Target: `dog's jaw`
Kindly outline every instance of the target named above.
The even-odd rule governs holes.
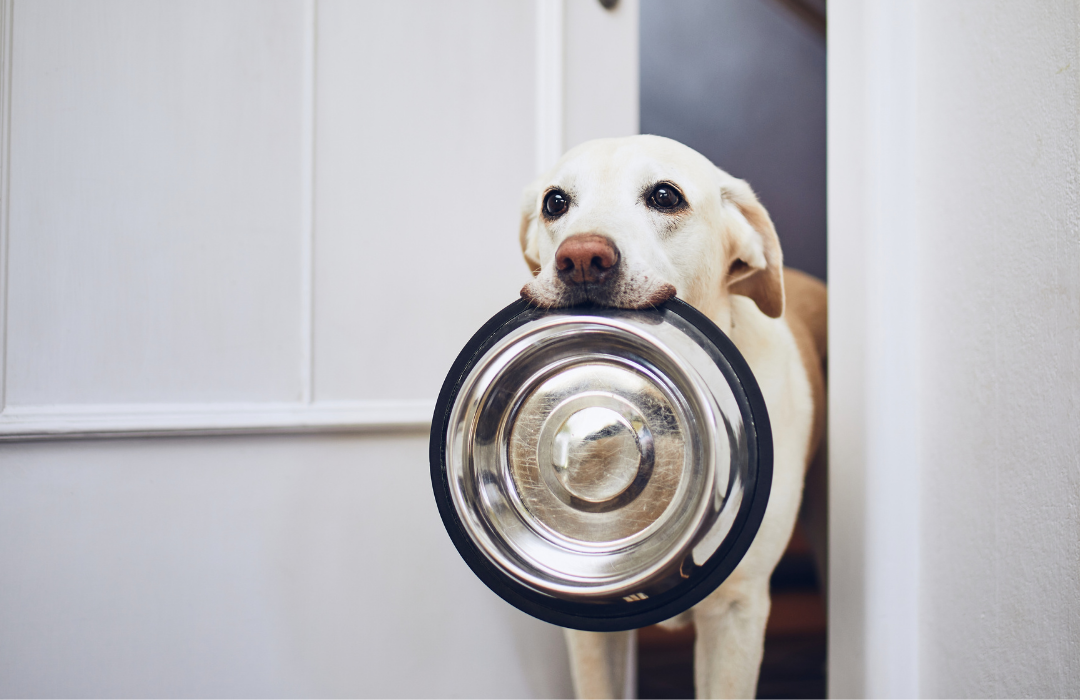
[[[656,307],[676,296],[677,290],[672,284],[645,276],[618,275],[606,283],[598,285],[582,284],[568,285],[543,271],[521,289],[521,296],[536,306],[543,308],[564,308],[589,303],[616,308],[639,309]]]

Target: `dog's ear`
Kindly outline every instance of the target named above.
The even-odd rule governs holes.
[[[539,189],[541,181],[539,179],[525,188],[522,196],[520,229],[519,237],[523,255],[528,266],[534,278],[539,272],[541,267],[539,260],[539,254],[537,238],[538,232],[538,221],[537,223]]]
[[[746,182],[735,178],[725,179],[722,186],[722,196],[726,207],[736,220],[731,226],[732,247],[729,253],[730,262],[726,274],[726,282],[729,292],[751,298],[763,313],[773,318],[779,318],[784,310],[783,266],[781,249],[776,231],[768,214]]]

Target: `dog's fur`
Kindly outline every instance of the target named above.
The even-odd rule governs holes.
[[[733,574],[712,594],[688,612],[662,624],[676,626],[692,623],[696,626],[695,679],[698,697],[754,697],[770,606],[769,578],[790,539],[799,509],[806,468],[818,449],[824,427],[825,286],[813,277],[783,268],[781,249],[772,222],[747,183],[720,170],[695,150],[656,135],[592,141],[575,148],[525,190],[520,238],[524,256],[534,275],[521,294],[540,306],[561,307],[588,301],[623,308],[644,308],[676,295],[705,313],[732,339],[751,367],[767,402],[774,440],[774,476],[769,506],[755,541]],[[628,650],[633,633],[592,633],[567,630],[575,688],[580,697],[624,697]],[[560,245],[572,237],[603,236],[615,247],[618,263],[601,278],[575,282],[567,276]],[[685,204],[665,211],[649,198],[657,185],[675,186]],[[554,190],[562,191],[570,206],[558,217],[544,215],[545,196]]]

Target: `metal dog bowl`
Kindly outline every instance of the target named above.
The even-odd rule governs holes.
[[[586,630],[609,631],[637,628],[669,618],[696,604],[724,581],[745,554],[761,522],[769,496],[772,468],[771,432],[764,402],[750,369],[729,339],[700,312],[674,299],[654,310],[637,311],[587,307],[545,310],[518,300],[491,319],[462,350],[445,381],[433,417],[430,450],[433,488],[443,522],[459,552],[478,577],[510,604],[549,623]]]

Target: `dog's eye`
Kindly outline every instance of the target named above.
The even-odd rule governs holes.
[[[654,189],[649,198],[649,203],[656,208],[663,210],[669,210],[677,207],[683,202],[679,192],[669,185],[659,185]]]
[[[562,215],[568,209],[569,200],[566,194],[555,189],[546,196],[543,207],[546,215],[551,218],[556,218]]]

